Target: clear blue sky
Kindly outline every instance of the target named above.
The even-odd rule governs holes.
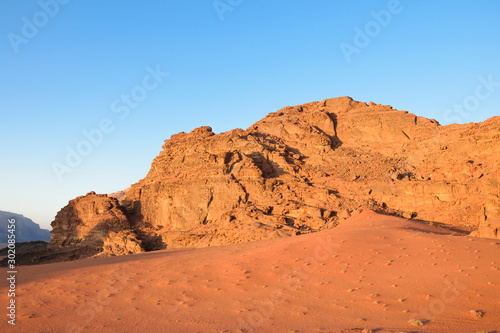
[[[246,127],[281,107],[346,95],[358,100],[386,104],[437,120],[443,123],[481,121],[499,114],[500,86],[500,1],[429,1],[419,0],[383,1],[284,1],[220,0],[215,8],[213,0],[139,1],[68,1],[56,8],[53,0],[31,1],[2,1],[0,5],[0,209],[22,214],[47,228],[57,212],[71,199],[88,192],[108,193],[124,189],[145,176],[154,157],[160,152],[163,141],[178,132],[209,124],[217,132]],[[79,146],[86,155],[59,179],[53,169],[55,162],[66,166],[67,148],[75,149]],[[85,146],[82,131],[96,129],[104,118],[106,132],[90,148]],[[127,105],[122,96],[132,92],[139,103]],[[147,70],[169,73],[154,80]]]

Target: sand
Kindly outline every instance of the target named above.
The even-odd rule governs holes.
[[[61,263],[18,267],[17,286],[17,317],[15,328],[8,324],[4,314],[0,326],[0,332],[308,332],[353,332],[371,329],[375,332],[491,332],[500,329],[500,241],[463,236],[439,227],[365,211],[334,229],[306,235],[258,242],[190,250],[168,250],[127,256],[91,259]],[[0,300],[4,310],[7,303],[7,287],[3,278]],[[410,323],[411,319],[420,320],[423,326],[416,326]]]

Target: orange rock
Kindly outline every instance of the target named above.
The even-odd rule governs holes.
[[[436,121],[378,104],[357,102],[347,96],[282,109],[269,115],[246,130],[239,129],[215,135],[210,127],[198,128],[189,133],[179,133],[166,140],[162,151],[154,160],[146,177],[119,194],[120,202],[113,198],[92,194],[72,200],[55,218],[51,245],[71,245],[86,241],[98,241],[108,236],[107,231],[134,230],[138,234],[147,229],[148,239],[162,240],[167,247],[200,247],[242,242],[300,234],[334,227],[351,212],[363,209],[373,209],[401,216],[477,229],[482,221],[493,221],[500,218],[498,190],[500,179],[500,117],[494,117],[482,123],[442,126]],[[480,235],[492,235],[483,230]]]

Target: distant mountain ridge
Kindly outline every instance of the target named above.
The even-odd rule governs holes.
[[[8,237],[8,229],[9,219],[15,219],[16,231],[16,242],[18,243],[22,242],[37,241],[44,241],[49,242],[51,236],[50,231],[45,229],[41,229],[39,225],[23,215],[5,211],[0,211],[0,243],[7,243]]]

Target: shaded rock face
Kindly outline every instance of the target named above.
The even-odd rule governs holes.
[[[9,219],[15,219],[15,230],[16,242],[44,241],[47,242],[49,241],[51,236],[50,231],[45,229],[41,229],[39,225],[31,220],[32,219],[27,218],[22,215],[4,211],[0,211],[0,243],[7,243],[8,239],[8,229]]]
[[[99,224],[106,230],[132,229],[143,240],[160,242],[169,247],[201,247],[295,235],[333,227],[353,213],[362,209],[374,209],[402,216],[472,228],[499,218],[500,116],[478,124],[440,126],[435,120],[419,117],[405,111],[398,111],[389,106],[356,102],[347,96],[283,109],[269,115],[246,130],[238,129],[215,135],[209,126],[198,128],[189,133],[179,133],[166,140],[162,151],[154,160],[147,176],[118,195],[120,203],[114,198],[92,194],[72,200],[56,217],[51,243],[65,245],[88,239],[98,241],[108,235],[92,231]]]
[[[55,219],[51,224],[53,228],[49,248],[80,245],[101,247],[103,243],[103,238],[108,237],[110,231],[118,231],[130,228],[130,224],[116,198],[111,198],[104,194],[96,194],[90,191],[87,195],[78,197],[70,201],[69,204],[58,212]]]
[[[17,256],[24,255],[31,252],[45,249],[47,246],[47,242],[43,241],[30,241],[28,242],[16,243],[16,246],[15,251]],[[8,247],[3,247],[5,248],[0,249],[0,256],[8,256]],[[8,260],[5,260],[6,265]]]

